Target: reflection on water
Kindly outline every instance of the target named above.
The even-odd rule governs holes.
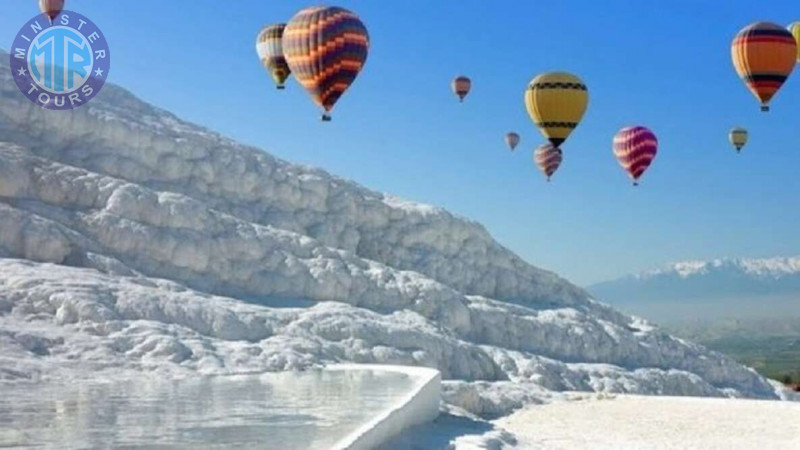
[[[412,389],[413,380],[406,374],[364,370],[352,371],[325,371],[203,378],[175,381],[134,381],[61,385],[49,384],[37,386],[0,384],[0,446],[51,448],[168,447],[191,448],[226,448],[239,447],[281,449],[327,449]]]

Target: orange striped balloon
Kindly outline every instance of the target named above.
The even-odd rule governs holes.
[[[468,94],[471,88],[471,81],[468,77],[464,76],[457,76],[451,83],[451,87],[452,91],[456,94],[462,103],[464,99]]]
[[[50,20],[51,24],[60,13],[63,10],[65,1],[63,0],[39,0],[39,7],[42,13],[46,15]]]
[[[622,167],[629,175],[633,181],[634,186],[638,185],[638,180],[648,168],[655,157],[657,153],[658,142],[656,137],[647,127],[640,126],[622,128],[614,137],[613,142],[613,151],[618,161]]]
[[[559,167],[562,161],[562,151],[549,142],[538,147],[534,150],[533,157],[535,163],[540,170],[546,177],[548,182]]]
[[[797,44],[791,33],[783,27],[772,23],[760,22],[745,27],[737,34],[732,43],[731,48],[732,59],[735,69],[749,89],[761,103],[761,111],[769,111],[769,102],[781,87],[793,70],[797,53]]]
[[[322,118],[325,122],[330,120],[330,112],[338,100],[350,86],[363,68],[367,58],[369,46],[369,36],[366,28],[357,15],[343,8],[335,7],[316,6],[301,10],[289,21],[284,31],[282,42],[284,56],[297,81],[308,91],[313,101],[323,108],[324,112]]]

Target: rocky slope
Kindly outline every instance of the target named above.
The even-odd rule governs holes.
[[[485,416],[501,415],[520,405],[543,400],[555,390],[590,390],[658,394],[777,398],[773,387],[756,373],[716,353],[672,337],[641,320],[624,315],[590,298],[589,294],[552,273],[533,267],[493,240],[482,226],[439,209],[376,193],[322,171],[281,161],[260,150],[237,144],[140,101],[121,88],[109,84],[91,104],[71,112],[51,112],[33,105],[18,92],[7,67],[7,55],[0,54],[0,378],[10,384],[43,379],[149,373],[184,375],[299,369],[332,362],[360,362],[422,365],[439,368],[445,379],[445,397],[451,404]]]

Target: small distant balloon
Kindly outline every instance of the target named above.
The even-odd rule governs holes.
[[[457,76],[451,83],[451,88],[454,94],[458,96],[460,102],[463,102],[464,98],[467,96],[470,91],[471,87],[471,81],[469,77],[463,76]]]
[[[588,88],[577,76],[563,72],[551,72],[539,75],[531,80],[525,93],[524,99],[527,110],[531,119],[541,132],[554,146],[559,147],[579,124],[588,106]]]
[[[787,28],[791,33],[796,41],[797,49],[797,62],[800,63],[800,21],[796,21]]]
[[[549,182],[552,176],[558,169],[562,161],[562,151],[551,143],[547,143],[538,147],[534,150],[533,157],[535,164],[546,177],[547,181]]]
[[[367,59],[370,42],[367,29],[357,15],[350,11],[339,7],[316,6],[301,10],[288,22],[284,31],[282,41],[283,52],[289,67],[297,81],[307,90],[313,101],[323,109],[322,121],[331,121],[330,112],[339,99],[352,84],[363,68]]]
[[[729,133],[729,140],[736,149],[737,153],[745,146],[748,140],[748,131],[745,129],[736,127],[732,129]]]
[[[619,163],[622,167],[629,175],[633,181],[634,186],[638,185],[638,180],[648,168],[655,157],[657,153],[658,140],[651,130],[642,126],[635,126],[621,129],[614,137],[613,142],[613,151]]]
[[[738,74],[752,93],[760,102],[762,111],[769,111],[769,102],[782,86],[794,68],[798,57],[798,45],[793,34],[781,26],[766,22],[758,22],[750,25],[742,29],[733,40],[731,47],[731,53],[734,66]]]
[[[505,135],[505,141],[507,145],[510,149],[513,152],[519,143],[520,141],[520,136],[516,133],[514,132],[510,132]]]
[[[51,24],[64,8],[65,0],[39,0],[39,5],[40,11],[48,17]]]
[[[282,40],[286,24],[275,24],[263,27],[257,36],[256,49],[259,58],[262,64],[269,73],[275,82],[277,89],[285,89],[284,84],[291,72],[283,53]]]

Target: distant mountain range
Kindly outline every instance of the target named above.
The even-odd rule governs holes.
[[[715,308],[715,312],[725,312],[724,308],[729,306],[733,309],[746,308],[753,312],[762,307],[772,306],[782,310],[793,303],[799,306],[792,310],[800,310],[800,256],[757,259],[734,258],[705,261],[687,261],[670,264],[662,268],[591,285],[587,289],[600,300],[619,306],[629,311],[658,321],[665,306],[673,309],[686,311],[686,307],[717,305],[723,309]]]

